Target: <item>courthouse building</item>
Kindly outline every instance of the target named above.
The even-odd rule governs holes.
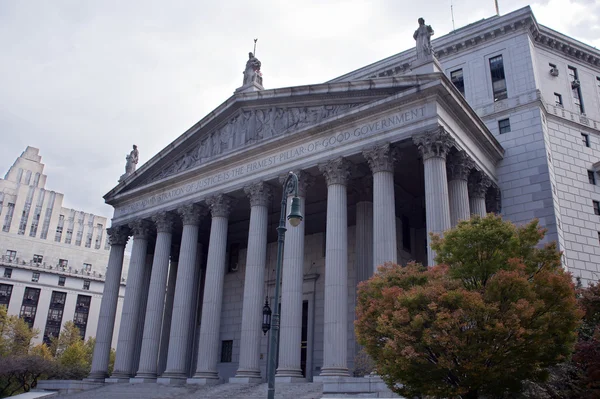
[[[353,329],[356,285],[386,260],[403,264],[411,260],[433,266],[435,256],[428,244],[428,232],[440,233],[476,213],[497,212],[517,224],[537,218],[548,231],[546,241],[556,241],[563,252],[563,266],[586,283],[598,278],[600,259],[600,191],[596,169],[600,153],[600,51],[539,24],[528,6],[512,13],[482,20],[440,37],[429,43],[432,28],[422,23],[415,33],[417,46],[325,83],[263,90],[260,62],[250,53],[242,88],[135,171],[130,172],[104,199],[115,208],[109,235],[112,244],[90,380],[103,381],[107,376],[110,337],[118,333],[116,360],[110,381],[208,384],[228,381],[240,383],[264,380],[268,346],[261,330],[262,305],[274,295],[277,226],[282,192],[281,179],[289,170],[298,173],[304,221],[297,227],[288,226],[283,261],[280,341],[277,374],[279,382],[352,375],[356,345]],[[117,301],[125,243],[133,240],[121,326],[116,329]]]
[[[107,218],[63,207],[63,194],[46,189],[46,177],[38,148],[27,147],[0,181],[0,222],[2,226],[0,233],[0,305],[7,306],[9,315],[18,315],[32,327],[41,331],[34,343],[47,342],[53,336],[57,336],[67,321],[73,321],[83,337],[95,336],[110,246],[106,235]],[[124,280],[116,283],[121,291],[121,304],[124,291]],[[116,326],[120,319],[117,315]]]

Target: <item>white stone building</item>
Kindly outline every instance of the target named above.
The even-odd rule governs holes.
[[[563,266],[585,282],[597,280],[600,266],[600,190],[594,165],[600,154],[600,51],[538,24],[529,7],[501,16],[496,16],[474,23],[433,41],[434,57],[419,27],[417,58],[413,48],[325,83],[287,88],[263,89],[252,55],[248,63],[243,87],[140,168],[127,176],[104,197],[115,209],[109,234],[113,240],[90,380],[103,381],[107,375],[109,342],[113,334],[125,243],[133,235],[133,247],[113,375],[106,381],[210,384],[227,381],[241,383],[264,380],[268,346],[261,330],[261,310],[265,297],[273,298],[276,256],[276,229],[280,212],[281,176],[292,170],[298,172],[304,220],[298,227],[288,226],[285,242],[281,304],[281,327],[277,378],[281,382],[350,376],[356,349],[353,326],[356,285],[385,260],[404,264],[412,259],[432,266],[435,254],[427,247],[428,232],[442,232],[471,215],[498,212],[518,224],[537,218],[564,252]]]
[[[0,180],[0,222],[2,226],[0,233],[0,305],[7,305],[9,314],[22,316],[30,326],[41,331],[35,342],[48,341],[50,336],[56,336],[67,321],[74,321],[84,337],[95,336],[110,246],[106,232],[107,218],[63,207],[63,194],[45,189],[47,177],[37,148],[27,147],[6,174],[5,178]],[[122,299],[124,291],[124,278],[119,285]]]

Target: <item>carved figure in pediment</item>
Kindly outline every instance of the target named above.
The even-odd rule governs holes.
[[[185,170],[189,168],[194,162],[193,158],[190,152],[184,154],[183,158],[182,158],[175,163],[175,172],[177,172]]]
[[[307,115],[307,111],[306,107],[296,107],[290,109],[290,123],[289,128],[297,128],[302,124],[306,122]]]
[[[220,148],[221,152],[224,152],[228,150],[233,148],[233,143],[235,127],[235,119],[232,119],[224,126],[219,130]]]
[[[284,132],[288,127],[288,122],[287,113],[286,109],[280,108],[276,108],[274,112],[273,121],[273,125],[274,135],[278,135]]]
[[[257,129],[257,137],[259,140],[265,138],[270,138],[276,134],[273,126],[275,110],[273,109],[267,109],[263,110],[257,110],[256,115],[257,120],[258,124]]]
[[[205,136],[201,141],[201,142],[198,147],[197,152],[197,156],[196,156],[199,161],[209,158],[211,154],[210,136]]]
[[[211,133],[210,138],[212,146],[211,155],[211,156],[215,156],[219,154],[220,154],[220,140],[219,133],[220,132],[216,131]]]
[[[243,143],[251,143],[256,142],[256,116],[254,110],[242,110],[241,114],[239,126],[240,126],[238,130],[241,137]]]

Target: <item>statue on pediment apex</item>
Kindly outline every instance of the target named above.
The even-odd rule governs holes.
[[[414,32],[413,37],[416,41],[417,60],[431,58],[433,54],[433,50],[431,44],[431,36],[434,35],[434,31],[430,25],[425,25],[425,21],[423,18],[419,18],[418,21],[419,25],[418,29]]]
[[[139,152],[136,145],[133,145],[133,148],[129,155],[126,155],[126,158],[125,173],[120,177],[119,182],[120,182],[128,176],[134,173],[136,169],[136,166],[139,160]]]
[[[244,76],[243,82],[243,86],[249,85],[253,83],[257,83],[258,85],[262,86],[262,74],[260,70],[261,66],[261,62],[256,58],[252,52],[249,52],[249,58],[246,64],[245,71],[243,72]]]

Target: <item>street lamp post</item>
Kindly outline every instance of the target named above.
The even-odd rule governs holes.
[[[281,205],[280,223],[277,229],[278,233],[278,245],[276,270],[275,291],[273,301],[273,313],[271,323],[268,366],[267,372],[268,380],[268,399],[275,399],[275,377],[276,361],[278,354],[279,312],[279,299],[281,275],[284,241],[286,229],[285,225],[287,209],[287,199],[289,195],[293,194],[290,213],[287,218],[291,226],[296,227],[301,223],[303,218],[300,208],[300,200],[298,197],[298,176],[294,173],[290,171],[283,185],[283,191]]]

